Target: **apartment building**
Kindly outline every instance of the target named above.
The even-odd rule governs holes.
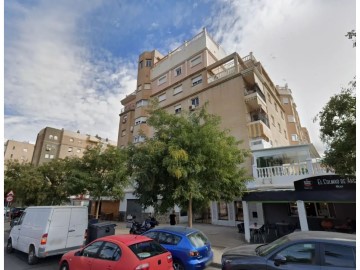
[[[37,136],[34,152],[32,159],[32,164],[39,165],[45,162],[48,162],[54,159],[69,157],[73,156],[82,157],[87,148],[93,146],[97,145],[101,142],[105,148],[107,144],[108,145],[116,146],[116,142],[106,139],[104,139],[98,136],[94,136],[87,134],[81,134],[79,131],[77,132],[68,131],[63,129],[58,129],[50,127],[46,127],[39,132]]]
[[[200,106],[208,102],[208,111],[221,117],[221,128],[230,130],[231,135],[243,141],[243,148],[257,149],[311,143],[306,128],[302,127],[291,92],[287,85],[283,87],[275,86],[267,72],[262,65],[251,53],[243,58],[237,53],[227,54],[208,34],[204,28],[203,31],[164,57],[158,51],[144,52],[139,56],[137,86],[136,90],[121,101],[123,108],[120,115],[118,146],[123,147],[130,143],[138,143],[143,141],[146,136],[152,136],[152,131],[147,124],[147,107],[151,98],[157,98],[161,107],[172,113],[179,113],[185,110],[195,110]]]
[[[34,144],[32,144],[28,142],[21,142],[13,140],[7,140],[4,145],[4,161],[12,160],[14,161],[16,160],[20,162],[29,163],[31,162],[34,150]]]

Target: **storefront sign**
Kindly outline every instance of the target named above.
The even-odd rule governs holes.
[[[355,176],[350,176],[328,175],[323,175],[325,176],[320,176],[312,177],[300,180],[294,182],[295,189],[296,191],[307,190],[343,190],[356,189],[356,180]]]

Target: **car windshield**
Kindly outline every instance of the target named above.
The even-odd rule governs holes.
[[[139,243],[129,246],[129,247],[136,256],[141,260],[151,257],[167,252],[167,250],[163,248],[160,244],[154,241],[148,241]]]
[[[290,241],[288,237],[286,236],[284,236],[268,244],[260,246],[256,249],[256,253],[260,256],[265,256],[267,255],[280,246],[289,241]]]
[[[199,248],[205,246],[209,241],[207,237],[201,232],[195,232],[187,236],[191,243],[195,248]]]

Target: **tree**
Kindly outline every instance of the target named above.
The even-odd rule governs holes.
[[[316,117],[315,120],[320,119],[320,139],[328,145],[324,155],[323,163],[335,169],[336,172],[340,174],[355,174],[356,170],[356,97],[355,93],[356,85],[356,80],[349,82],[350,88],[342,89],[341,93],[333,96]]]
[[[73,181],[76,181],[74,188],[78,188],[78,190],[85,189],[93,197],[98,201],[98,204],[96,212],[96,218],[98,218],[101,197],[111,197],[115,199],[121,199],[124,194],[124,190],[128,184],[127,160],[126,151],[110,146],[103,150],[101,145],[87,150],[78,164],[73,166]]]
[[[194,112],[189,112],[178,115],[170,114],[153,103],[147,123],[155,129],[154,136],[138,146],[129,146],[130,163],[133,171],[132,177],[135,182],[135,193],[144,206],[154,206],[157,211],[164,212],[177,205],[188,210],[188,225],[192,227],[193,204],[201,206],[210,202],[222,200],[229,201],[242,194],[245,189],[246,178],[245,169],[240,167],[248,155],[248,151],[239,149],[240,142],[228,134],[228,131],[221,131],[219,127],[220,118],[207,113],[205,106]]]
[[[47,196],[43,191],[46,184],[43,180],[42,176],[35,166],[31,164],[27,163],[20,163],[17,161],[7,161],[5,165],[6,169],[4,172],[4,190],[6,193],[13,189],[15,196],[15,203],[20,206],[37,205],[42,205],[46,204]]]

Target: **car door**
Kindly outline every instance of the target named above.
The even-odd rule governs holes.
[[[356,252],[355,247],[338,244],[328,243],[322,243],[320,248],[321,260],[321,270],[338,270],[342,269],[351,270],[356,270]]]
[[[93,260],[91,269],[94,270],[102,269],[107,270],[126,270],[128,266],[124,263],[120,263],[121,254],[121,250],[119,246],[113,243],[109,242],[104,242],[104,243],[101,247],[98,253],[98,257]]]
[[[84,244],[85,236],[85,232],[87,228],[88,224],[87,223],[87,212],[82,208],[72,208],[71,210],[70,219],[68,227],[68,233],[67,237],[66,248],[70,248],[82,246]]]
[[[22,223],[25,217],[26,213],[27,212],[24,212],[17,222],[18,223],[14,226],[13,227],[10,233],[10,238],[11,236],[13,248],[18,249],[16,250],[24,251],[22,245],[20,237],[22,228]]]
[[[309,242],[301,242],[289,245],[277,252],[273,255],[267,261],[267,269],[270,270],[321,270],[319,255],[319,246],[317,243]]]
[[[94,261],[98,258],[98,256],[100,249],[104,243],[103,241],[97,241],[90,244],[84,248],[78,256],[75,255],[72,259],[71,266],[70,264],[70,269],[74,269],[89,270],[94,269],[93,266]],[[101,269],[103,268],[99,268],[97,269]]]

